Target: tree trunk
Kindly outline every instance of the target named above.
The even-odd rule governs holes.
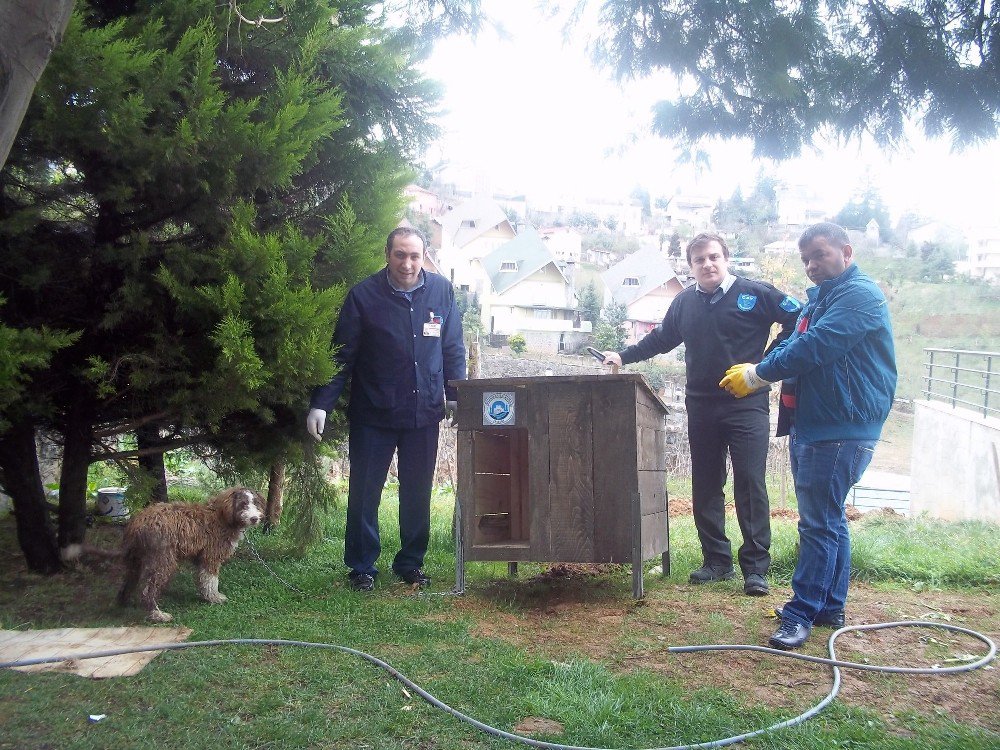
[[[62,568],[54,528],[49,516],[44,492],[40,476],[36,450],[34,429],[31,424],[18,422],[14,424],[0,435],[0,470],[5,490],[12,497],[14,508],[18,541],[30,570],[44,574],[56,573]]]
[[[159,452],[143,455],[142,449],[160,445],[161,441],[158,427],[151,425],[141,426],[136,430],[137,444],[139,450],[138,465],[152,481],[152,485],[149,498],[150,502],[166,502],[168,498],[166,475],[163,453]]]
[[[87,477],[91,460],[93,440],[93,425],[86,408],[75,408],[69,413],[64,439],[64,447],[60,483],[58,539],[61,557],[65,560],[76,559],[80,554],[86,532]],[[83,404],[85,400],[81,399],[78,403]]]
[[[26,111],[35,87],[55,47],[61,40],[72,14],[73,0],[7,0],[0,4],[0,169],[4,164]]]
[[[285,464],[283,460],[273,463],[270,470],[268,492],[263,530],[266,534],[279,524],[283,506],[284,481],[285,473]]]

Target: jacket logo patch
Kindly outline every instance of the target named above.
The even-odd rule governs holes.
[[[780,304],[780,307],[787,312],[795,312],[802,308],[798,300],[790,296],[786,296]]]
[[[746,312],[751,310],[754,308],[757,301],[757,296],[752,294],[742,293],[737,297],[737,306],[739,310]]]

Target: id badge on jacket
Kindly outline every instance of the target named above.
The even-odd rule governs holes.
[[[423,336],[441,337],[441,333],[442,321],[441,316],[435,315],[434,311],[429,311],[429,320],[423,324]]]

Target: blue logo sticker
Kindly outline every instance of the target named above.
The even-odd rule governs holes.
[[[509,416],[510,410],[509,405],[503,400],[498,399],[491,404],[489,408],[490,416],[497,421],[504,421]]]
[[[515,392],[488,392],[483,394],[483,425],[510,425],[515,424]]]
[[[752,294],[742,293],[737,297],[737,305],[739,310],[746,312],[753,309],[757,301],[757,296]]]
[[[801,305],[799,301],[790,296],[786,296],[780,304],[780,308],[788,312],[795,312],[801,309]]]

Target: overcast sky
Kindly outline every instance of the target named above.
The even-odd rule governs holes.
[[[812,185],[835,213],[868,176],[880,189],[896,220],[905,209],[964,226],[1000,224],[1000,143],[995,142],[955,156],[945,141],[926,142],[918,137],[905,152],[885,155],[873,146],[853,144],[779,164],[752,160],[752,146],[744,141],[710,145],[712,171],[697,176],[691,167],[677,166],[674,143],[647,135],[651,105],[668,90],[669,82],[642,81],[622,87],[591,67],[582,39],[564,45],[560,23],[547,21],[535,10],[536,0],[483,0],[488,13],[501,20],[512,38],[505,41],[489,30],[475,40],[453,38],[441,42],[425,71],[445,86],[443,138],[426,156],[431,164],[439,159],[485,176],[492,189],[501,192],[610,198],[626,196],[639,184],[655,195],[672,195],[678,190],[711,198],[728,197],[739,184],[748,192],[760,168],[784,180]]]

